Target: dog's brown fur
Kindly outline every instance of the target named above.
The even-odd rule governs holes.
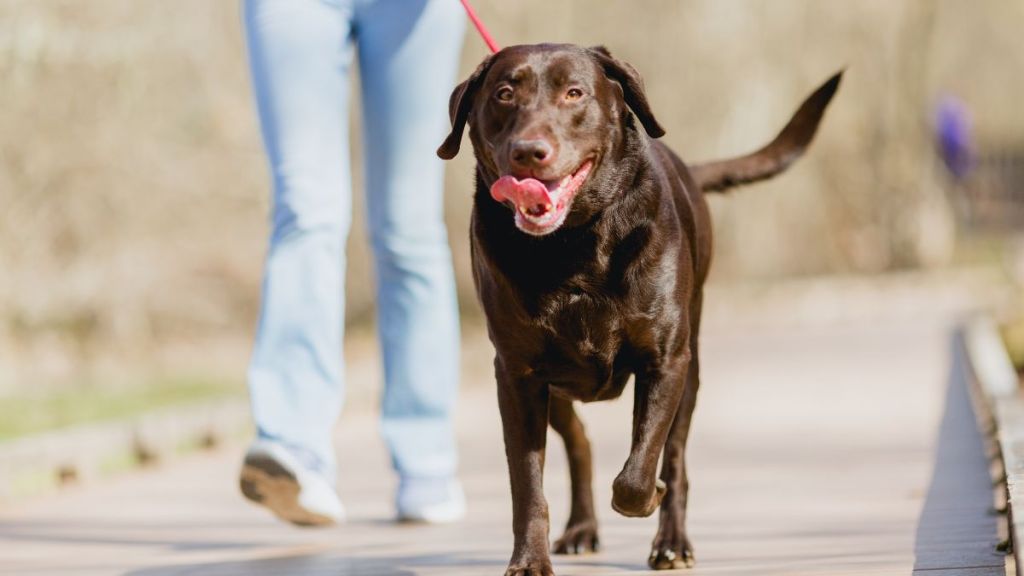
[[[691,566],[694,556],[685,528],[688,483],[685,462],[685,447],[699,382],[698,335],[702,304],[702,289],[711,261],[711,225],[704,193],[762,180],[781,172],[806,149],[841,78],[838,73],[808,99],[777,138],[761,151],[736,159],[687,167],[671,150],[655,139],[665,133],[653,115],[638,72],[600,47],[588,49],[570,45],[511,46],[488,58],[451,95],[452,132],[437,152],[444,159],[455,157],[467,122],[477,161],[475,202],[471,230],[474,279],[496,350],[495,369],[512,488],[514,549],[506,576],[553,575],[548,552],[548,511],[541,484],[548,423],[562,436],[568,453],[572,486],[572,507],[565,533],[553,544],[554,553],[581,553],[597,550],[599,542],[591,485],[591,447],[571,402],[618,398],[631,374],[635,379],[631,453],[613,484],[612,508],[627,516],[648,516],[661,506],[660,523],[648,564],[656,569]],[[563,226],[539,238],[517,230],[508,207],[491,198],[489,187],[503,175],[551,180],[567,175],[590,158],[595,166],[574,200]],[[555,156],[530,167],[511,159],[517,144],[541,139]],[[581,90],[583,97],[565,97],[569,89]],[[664,453],[659,480],[656,464]]]

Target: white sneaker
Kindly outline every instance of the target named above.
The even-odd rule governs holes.
[[[432,479],[415,479],[403,478],[400,482],[397,498],[398,520],[406,522],[424,522],[434,524],[452,523],[461,519],[466,515],[466,503],[464,493],[460,482],[454,478]]]
[[[257,440],[250,447],[245,456],[240,476],[240,488],[246,498],[269,509],[279,518],[299,526],[327,526],[344,521],[345,514],[342,504],[331,482],[321,473],[302,464],[299,458],[281,443],[268,440]]]

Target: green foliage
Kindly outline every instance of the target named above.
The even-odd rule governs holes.
[[[1007,348],[1012,363],[1019,373],[1024,371],[1024,318],[1016,318],[1015,320],[1002,326],[1002,336]]]
[[[45,395],[22,395],[0,398],[0,441],[22,436],[70,426],[131,417],[147,411],[205,400],[241,395],[242,391],[239,386],[226,383],[194,380],[162,382],[149,385],[120,389],[90,389],[72,388]]]

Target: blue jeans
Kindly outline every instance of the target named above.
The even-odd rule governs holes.
[[[448,131],[447,99],[455,84],[465,24],[460,5],[453,0],[245,0],[244,13],[251,71],[274,190],[272,228],[264,278],[262,308],[249,374],[252,409],[260,436],[277,439],[312,454],[331,478],[336,470],[331,434],[343,401],[344,249],[351,219],[348,104],[353,60],[358,57],[362,93],[368,226],[375,263],[379,332],[383,352],[385,383],[382,404],[382,430],[396,470],[405,478],[453,477],[457,465],[452,420],[459,378],[459,333],[454,278],[443,213],[443,165],[434,152]]]

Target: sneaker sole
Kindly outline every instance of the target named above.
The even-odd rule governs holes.
[[[449,511],[430,513],[431,512],[410,514],[404,513],[398,515],[397,521],[404,524],[449,524],[457,522],[465,518],[465,509],[454,511]]]
[[[420,510],[412,511],[399,511],[397,519],[401,523],[447,524],[457,522],[463,519],[466,514],[466,502],[460,491],[457,500],[443,504],[430,506]]]
[[[270,457],[262,456],[249,456],[245,459],[240,475],[240,489],[244,496],[251,501],[269,509],[279,518],[298,526],[309,527],[321,527],[335,524],[335,520],[330,517],[312,512],[300,505],[299,498],[301,488],[295,474]]]

